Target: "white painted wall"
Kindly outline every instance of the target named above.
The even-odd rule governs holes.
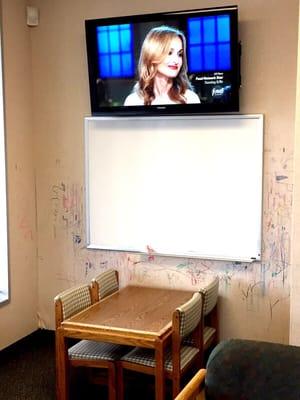
[[[290,311],[290,343],[296,345],[300,346],[300,248],[299,244],[300,238],[300,162],[300,61],[299,56],[298,57],[297,78],[296,118],[294,152],[294,188],[293,211],[293,221],[292,225],[293,229],[292,241],[291,274],[291,288]],[[300,36],[298,33],[298,55],[300,55]]]
[[[2,35],[1,33],[0,54],[1,58],[0,63],[0,219],[2,222],[0,226],[0,255],[1,259],[0,274],[0,304],[8,300],[9,293],[8,268],[8,251],[7,228],[7,212],[6,189],[6,158],[5,139],[4,116],[3,89],[3,82],[2,78],[3,74],[2,61]]]
[[[39,305],[40,325],[54,328],[53,296],[60,291],[80,282],[88,281],[98,272],[108,267],[115,267],[119,270],[122,286],[130,282],[148,285],[196,288],[208,281],[215,274],[220,275],[220,311],[221,337],[233,337],[253,338],[287,343],[289,339],[289,286],[293,171],[296,65],[298,17],[298,0],[288,1],[272,0],[272,8],[265,0],[238,1],[240,21],[240,37],[243,45],[242,68],[241,113],[263,113],[265,118],[263,226],[263,246],[262,263],[236,265],[229,262],[215,262],[196,259],[188,259],[155,257],[154,260],[132,254],[85,250],[83,142],[83,117],[90,114],[87,66],[85,44],[84,19],[181,9],[183,5],[180,0],[167,0],[162,4],[159,0],[143,3],[139,1],[121,2],[114,0],[107,1],[85,0],[37,0],[36,4],[40,8],[41,23],[32,33],[35,124],[35,140],[37,159],[37,170]],[[184,9],[232,4],[230,0],[186,0]]]
[[[36,250],[36,218],[34,160],[33,146],[32,81],[31,58],[30,31],[26,24],[25,11],[26,0],[2,0],[3,55],[6,131],[8,198],[8,208],[10,299],[10,303],[0,307],[0,349],[16,341],[37,329],[37,273]]]

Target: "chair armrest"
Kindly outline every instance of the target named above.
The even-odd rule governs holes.
[[[194,376],[181,391],[174,400],[191,400],[197,397],[195,396],[200,393],[201,389],[201,385],[204,380],[206,374],[206,370],[204,369],[200,369]]]

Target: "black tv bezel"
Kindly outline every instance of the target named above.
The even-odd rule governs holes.
[[[211,114],[236,113],[239,112],[239,89],[241,80],[240,75],[240,45],[238,37],[238,5],[208,8],[185,10],[166,12],[134,15],[115,17],[101,18],[85,20],[86,44],[88,67],[90,99],[91,112],[92,116],[140,116],[145,115],[149,116],[154,115],[179,115],[192,114],[196,115]],[[98,59],[96,37],[96,27],[103,25],[148,22],[164,19],[171,18],[177,15],[181,15],[185,16],[196,13],[217,15],[225,12],[230,14],[231,55],[232,69],[233,73],[232,82],[232,91],[231,102],[226,104],[218,103],[209,104],[204,103],[198,104],[155,105],[147,106],[104,106],[100,107],[97,103],[97,92],[95,82],[98,75]]]

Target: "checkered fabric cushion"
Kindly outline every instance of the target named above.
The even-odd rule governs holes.
[[[123,361],[125,361],[151,367],[155,367],[155,354],[153,349],[149,349],[136,347],[131,351],[120,359]],[[182,346],[180,352],[180,364],[181,370],[192,360],[199,351],[197,348],[188,346]],[[166,351],[165,360],[165,370],[172,372],[172,354],[170,349]]]
[[[212,311],[216,304],[218,299],[219,279],[217,275],[212,282],[207,286],[199,290],[202,294],[203,292],[204,302],[203,308],[204,316],[208,314]]]
[[[78,286],[67,290],[59,294],[55,297],[54,301],[60,300],[62,305],[63,315],[63,320],[68,318],[91,305],[91,299],[89,285],[85,283],[84,285]]]
[[[204,346],[211,338],[214,334],[215,334],[216,330],[215,328],[205,326],[203,332],[203,342]],[[195,346],[195,343],[192,337],[190,336],[186,336],[183,341],[184,345],[193,346]]]
[[[187,302],[181,306],[176,309],[179,313],[180,323],[180,337],[184,337],[191,333],[195,329],[201,318],[202,304],[202,295],[199,293],[194,293],[193,297]]]
[[[119,360],[125,353],[129,351],[130,347],[115,344],[86,340],[82,340],[68,349],[68,355],[71,360],[103,360],[112,361]]]
[[[110,269],[95,277],[93,280],[97,282],[99,286],[99,298],[102,299],[107,296],[113,293],[119,289],[118,280],[117,281],[116,271],[111,269]]]

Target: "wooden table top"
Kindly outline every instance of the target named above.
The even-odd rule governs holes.
[[[156,288],[133,286],[128,286],[101,301],[96,303],[87,309],[62,322],[62,327],[71,329],[86,328],[114,332],[142,332],[158,337],[171,327],[172,315],[175,309],[190,299],[194,292],[190,291]]]

